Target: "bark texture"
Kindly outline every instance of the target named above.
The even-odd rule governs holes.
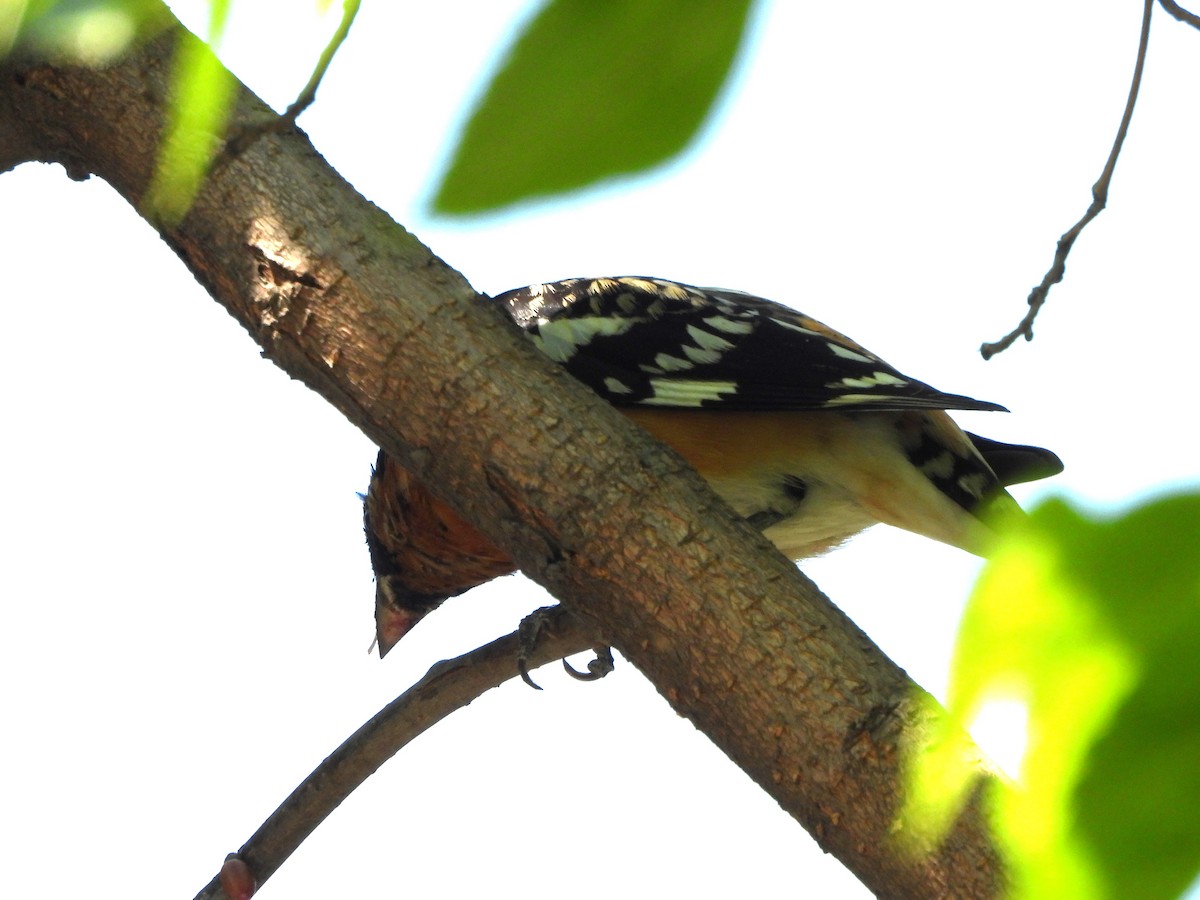
[[[512,556],[523,570],[582,616],[651,679],[678,712],[688,717],[869,887],[888,897],[991,897],[999,894],[1003,871],[977,802],[972,802],[941,845],[917,856],[901,854],[891,840],[902,742],[921,746],[927,729],[913,683],[773,547],[722,504],[684,463],[536,354],[462,277],[347,184],[297,130],[263,134],[236,156],[222,156],[184,221],[159,231],[193,274],[259,342],[268,358],[321,395]],[[165,111],[176,29],[165,33],[103,70],[11,60],[0,65],[0,172],[28,159],[62,163],[73,177],[97,174],[139,208],[152,173]],[[233,122],[241,129],[274,116],[252,93],[242,89]]]

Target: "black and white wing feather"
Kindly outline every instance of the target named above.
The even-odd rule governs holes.
[[[642,405],[675,408],[717,407],[744,410],[799,410],[832,409],[869,411],[921,409],[1004,410],[1003,406],[943,392],[903,375],[875,355],[822,323],[780,304],[740,292],[691,286],[655,278],[618,277],[567,280],[509,291],[495,298],[543,353],[614,405]]]

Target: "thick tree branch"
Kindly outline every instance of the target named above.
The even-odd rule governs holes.
[[[521,565],[645,673],[679,712],[686,715],[869,887],[889,897],[993,897],[999,892],[1003,873],[977,801],[970,804],[941,845],[917,856],[902,855],[892,841],[903,743],[923,747],[929,723],[910,680],[769,544],[729,510],[685,464],[534,352],[458,274],[344,182],[297,131],[265,134],[239,154],[223,158],[180,225],[162,228],[163,237],[207,289],[247,328],[275,363],[329,400],[366,434],[455,505]],[[122,62],[104,70],[10,62],[0,68],[0,166],[30,159],[63,163],[71,173],[94,172],[139,207],[151,176],[165,109],[174,31],[145,46]],[[233,121],[244,129],[274,114],[243,90]]]

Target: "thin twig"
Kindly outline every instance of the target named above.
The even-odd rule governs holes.
[[[1178,20],[1186,23],[1200,29],[1200,17],[1195,14],[1184,9],[1172,0],[1160,0],[1163,9]]]
[[[283,114],[242,128],[228,138],[225,153],[233,157],[241,155],[252,143],[265,134],[283,132],[295,126],[297,118],[315,101],[316,93],[334,56],[345,40],[360,8],[361,0],[344,0],[342,17],[335,32],[322,51],[308,82],[295,101],[291,103]]]
[[[335,33],[322,51],[317,64],[308,82],[297,99],[290,105],[282,116],[289,124],[293,124],[299,115],[315,100],[316,92],[334,56],[346,38],[359,10],[361,0],[344,0],[342,18]]]
[[[1080,233],[1106,206],[1108,192],[1116,163],[1126,136],[1138,95],[1145,61],[1154,0],[1145,0],[1142,24],[1136,63],[1122,120],[1103,172],[1092,188],[1093,201],[1081,219],[1059,238],[1052,265],[1038,286],[1033,289],[1027,300],[1029,310],[1018,326],[996,342],[983,344],[979,350],[985,360],[1006,349],[1021,335],[1028,341],[1033,339],[1033,323],[1045,302],[1050,288],[1064,277],[1066,259]]]
[[[523,652],[528,669],[595,647],[597,640],[562,606],[540,611],[544,619],[532,646],[515,632],[454,659],[436,663],[423,678],[381,710],[324,760],[290,795],[233,857],[245,863],[259,888],[331,812],[386,761],[417,736],[453,712],[471,703],[485,692],[517,675],[517,655]],[[196,896],[196,900],[227,900],[218,875]]]

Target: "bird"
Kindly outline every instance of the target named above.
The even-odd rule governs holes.
[[[1008,411],[998,404],[944,392],[905,375],[846,336],[789,306],[739,291],[699,287],[654,277],[569,278],[508,291],[491,298],[538,350],[685,459],[729,505],[794,561],[823,554],[875,523],[886,523],[984,556],[996,519],[1020,513],[1005,487],[1055,475],[1064,467],[1050,450],[990,440],[960,429],[947,410]],[[364,502],[365,531],[376,582],[376,641],[381,657],[441,602],[516,569],[510,558],[392,458],[380,450]]]

